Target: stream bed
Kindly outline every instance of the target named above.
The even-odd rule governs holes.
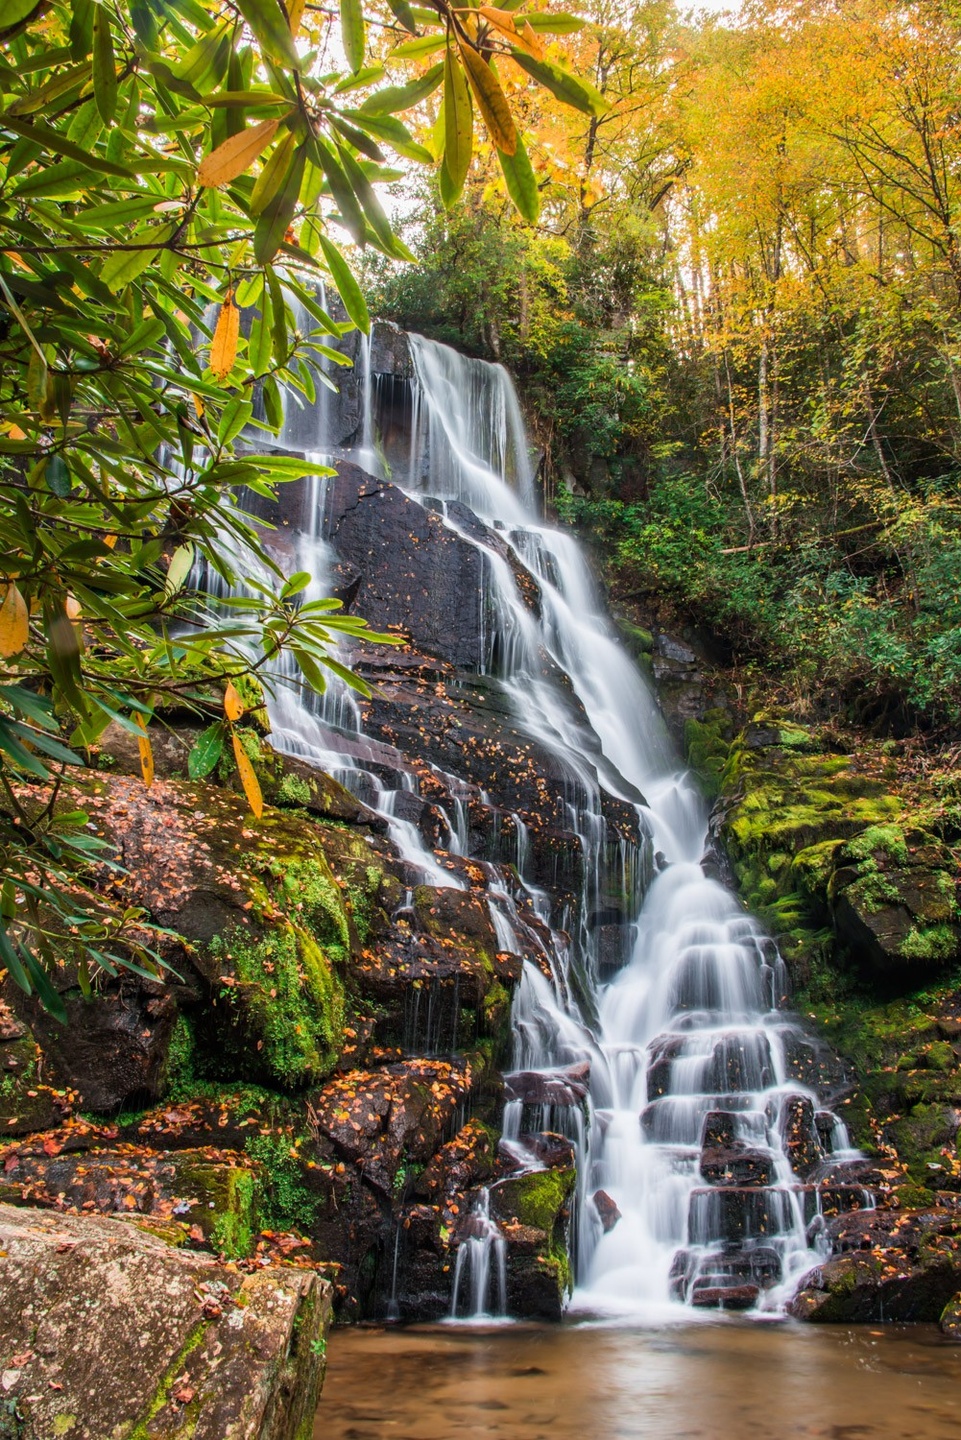
[[[488,1329],[446,1326],[337,1330],[330,1339],[328,1376],[314,1431],[315,1440],[610,1440],[784,1440],[788,1437],[823,1437],[827,1440],[945,1440],[961,1436],[961,1349],[946,1342],[934,1326],[830,1327],[715,1319],[643,1329],[573,1322],[556,1327],[505,1325]]]

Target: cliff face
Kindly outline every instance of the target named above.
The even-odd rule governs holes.
[[[492,1186],[490,1205],[508,1247],[508,1303],[513,1314],[558,1317],[571,1276],[568,1237],[574,1170],[571,1144],[560,1135],[527,1136],[546,1169],[524,1177],[499,1147],[504,1072],[511,1066],[510,1006],[525,958],[546,974],[560,971],[557,919],[608,933],[612,955],[631,921],[630,900],[613,882],[586,886],[581,841],[570,824],[570,776],[560,760],[517,725],[497,684],[484,675],[486,554],[507,558],[505,542],[462,507],[453,529],[435,510],[345,461],[327,493],[326,522],[334,553],[333,586],[372,623],[400,628],[408,643],[352,657],[374,691],[361,705],[365,775],[391,792],[393,813],[433,863],[431,879],[390,840],[388,822],[315,765],[275,750],[253,722],[241,731],[268,805],[258,822],[228,783],[189,781],[185,760],[198,731],[185,715],[170,713],[155,747],[157,777],[149,791],[141,781],[136,747],[121,730],[107,732],[97,766],[64,790],[62,804],[85,808],[124,868],[101,877],[117,906],[140,905],[159,927],[168,971],[163,980],[104,978],[86,1002],[68,969],[59,976],[71,1023],[63,1029],[8,984],[0,1010],[0,1200],[95,1215],[118,1213],[160,1229],[169,1241],[234,1257],[311,1262],[329,1277],[340,1316],[440,1317],[450,1310],[458,1247],[476,1236],[479,1188]],[[612,853],[643,851],[635,808],[602,791],[600,818]],[[275,515],[278,546],[299,521],[293,489]],[[583,731],[586,764],[597,744],[572,694],[569,723]],[[537,581],[511,556],[525,604],[539,604]],[[581,1106],[585,1090],[574,1082],[564,1103]],[[497,915],[510,914],[509,947],[498,930]],[[528,883],[521,885],[515,865],[523,847]]]
[[[844,1080],[837,1104],[852,1137],[871,1162],[878,1209],[828,1221],[832,1254],[801,1290],[794,1307],[800,1318],[843,1321],[944,1319],[946,1334],[958,1335],[956,1295],[961,1284],[961,1130],[961,824],[956,747],[913,739],[890,740],[836,721],[815,723],[755,680],[747,689],[715,662],[701,635],[684,631],[677,617],[652,610],[624,620],[625,639],[647,657],[665,716],[714,805],[711,827],[727,878],[776,938],[790,970],[794,1005],[841,1059]]]

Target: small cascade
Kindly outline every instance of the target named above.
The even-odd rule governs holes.
[[[484,893],[499,951],[526,956],[513,1002],[513,1070],[505,1078],[502,1163],[519,1171],[542,1169],[551,1144],[574,1145],[579,1173],[573,1225],[579,1304],[597,1312],[671,1303],[778,1309],[803,1270],[817,1261],[826,1203],[836,1209],[870,1206],[872,1198],[851,1179],[858,1157],[796,1060],[804,1035],[786,1012],[785,972],[775,946],[732,896],[700,868],[707,832],[706,807],[693,779],[679,767],[648,685],[619,644],[576,540],[537,518],[534,476],[514,387],[503,369],[409,336],[413,379],[391,377],[390,406],[410,418],[409,449],[389,451],[392,481],[429,506],[459,542],[475,548],[483,578],[483,651],[479,669],[518,733],[552,761],[565,840],[553,854],[553,873],[534,872],[535,837],[525,816],[497,808],[477,785],[433,765],[414,774],[392,744],[365,734],[362,706],[339,680],[320,698],[283,685],[270,710],[275,744],[329,771],[381,817],[411,872],[406,884],[464,888],[463,866],[491,863]],[[490,1192],[475,1190],[476,1202],[457,1239],[451,1317],[505,1314],[507,1241],[490,1214]],[[315,577],[310,596],[328,587],[333,557],[326,536],[324,481],[312,482],[296,567]],[[351,457],[379,475],[385,474],[370,346],[361,348],[363,399]],[[409,1017],[410,1042],[454,1046],[448,1010],[441,1025],[428,988]],[[303,413],[293,413],[278,443],[284,448],[321,448],[321,428],[306,446]],[[414,817],[429,797],[444,834],[441,848],[427,845]],[[490,816],[481,860],[472,815]]]
[[[456,1256],[450,1319],[487,1320],[506,1317],[507,1312],[507,1283],[506,1272],[507,1242],[490,1213],[490,1192],[485,1186],[478,1191],[474,1209],[464,1224]]]

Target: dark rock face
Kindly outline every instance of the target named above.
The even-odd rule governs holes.
[[[110,1112],[129,1100],[156,1101],[164,1078],[168,1048],[177,1013],[176,1003],[163,983],[152,984],[131,975],[112,984],[92,1003],[72,994],[65,997],[68,1018],[66,1027],[51,1019],[39,1005],[22,999],[17,1003],[45,1054],[51,1057],[57,1081],[78,1092],[89,1109]]]
[[[956,1212],[900,1212],[877,1210],[843,1215],[827,1224],[834,1254],[805,1277],[790,1308],[795,1317],[816,1322],[860,1323],[884,1321],[937,1323],[961,1286],[961,1219]]]
[[[387,628],[415,634],[419,649],[436,658],[473,672],[481,669],[484,663],[483,618],[484,568],[481,553],[444,524],[442,518],[386,482],[377,481],[354,465],[342,463],[328,490],[325,527],[340,562],[361,576],[352,602],[374,628]]]

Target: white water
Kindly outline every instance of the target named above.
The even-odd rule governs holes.
[[[555,930],[571,930],[569,947],[559,937],[552,981],[528,963],[514,1003],[515,1068],[549,1077],[566,1065],[590,1063],[588,1105],[543,1106],[534,1127],[564,1131],[578,1152],[577,1305],[596,1311],[635,1312],[751,1285],[763,1306],[776,1309],[817,1256],[819,1194],[799,1184],[782,1140],[786,1119],[799,1104],[810,1136],[818,1096],[790,1077],[787,1048],[797,1031],[780,1012],[785,980],[776,949],[728,891],[705,876],[699,864],[706,835],[706,810],[692,778],[679,768],[650,689],[620,645],[600,605],[587,564],[574,538],[540,523],[535,507],[532,470],[517,400],[507,372],[412,335],[414,365],[411,452],[404,488],[441,502],[445,523],[484,552],[486,669],[503,686],[521,726],[559,760],[566,778],[567,827],[580,841],[582,890],[576,913],[551,917]],[[271,714],[277,743],[322,765],[387,818],[392,839],[430,884],[458,884],[413,826],[394,815],[398,793],[410,784],[398,755],[395,789],[383,782],[385,746],[365,746],[356,709],[347,693],[334,687],[319,701],[288,690]],[[494,1275],[501,1277],[504,1243],[484,1204],[457,1253],[453,1313],[490,1313]],[[614,980],[602,980],[594,916],[612,879],[627,896],[634,951]],[[705,1124],[720,1128],[726,1158],[759,1166],[763,1183],[709,1185],[699,1172]],[[465,505],[503,537],[541,585],[539,617],[524,603],[504,551],[478,537],[454,502]],[[645,847],[612,849],[601,788],[636,809]],[[309,533],[299,538],[297,561],[323,587],[327,557],[319,492]],[[817,1176],[853,1157],[840,1121],[821,1117]],[[519,1163],[534,1163],[522,1137],[526,1106],[514,1100],[505,1117],[505,1137]],[[500,945],[514,949],[513,901],[494,890],[490,906]],[[529,850],[522,821],[516,817],[518,871],[538,914],[549,915],[549,901],[524,872]],[[377,453],[369,383],[363,430],[364,458]],[[593,1195],[602,1189],[621,1217],[606,1233]],[[463,815],[451,815],[451,852],[464,853],[467,836]],[[659,852],[660,872],[644,892],[652,852]],[[573,705],[557,672],[565,673],[582,711]]]

